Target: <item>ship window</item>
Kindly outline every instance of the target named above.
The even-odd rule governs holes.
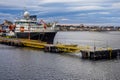
[[[30,26],[33,27],[31,26],[37,27],[39,25],[35,22],[16,22],[17,25],[26,26]]]

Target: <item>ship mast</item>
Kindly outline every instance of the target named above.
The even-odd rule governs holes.
[[[30,18],[30,13],[29,12],[25,10],[24,15],[24,19],[29,20]],[[29,30],[28,38],[30,41],[30,23],[28,21],[28,32]]]

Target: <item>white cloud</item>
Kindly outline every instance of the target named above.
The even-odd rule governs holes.
[[[75,16],[86,16],[88,14],[86,14],[80,13],[82,14],[78,14]]]
[[[60,19],[64,22],[71,21],[73,20],[70,18],[74,18],[74,21],[72,22],[76,22],[75,19],[79,19],[76,21],[78,21],[82,18],[84,22],[89,22],[89,19],[86,20],[86,17],[88,17],[92,15],[91,19],[92,18],[94,18],[94,13],[96,16],[99,15],[103,17],[107,15],[110,15],[111,19],[112,18],[111,16],[119,17],[118,14],[118,13],[120,9],[120,1],[116,0],[0,0],[0,10],[2,9],[11,10],[12,8],[13,12],[15,10],[24,10],[24,8],[25,6],[27,10],[31,12],[31,14],[35,14],[40,16],[44,18],[44,17],[42,16],[46,15],[48,16],[45,16],[45,18],[50,17],[52,16],[50,15],[60,16],[64,16]],[[16,15],[16,16],[20,13],[14,15],[10,14],[6,14],[7,12],[6,13],[0,13],[0,17],[6,17],[4,16],[8,17],[10,16],[14,17]],[[105,21],[99,17],[99,16],[97,17],[101,19],[101,21]],[[99,12],[96,11],[99,10]],[[10,13],[12,12],[8,12],[9,13]],[[72,13],[73,11],[73,15]],[[64,14],[65,12],[65,16]],[[116,14],[117,12],[117,16]],[[80,15],[80,18],[79,17]]]
[[[78,4],[85,3],[92,3],[105,2],[107,0],[41,0],[41,4],[45,3],[43,4],[48,3],[80,3]]]
[[[76,15],[76,16],[85,17],[93,15],[99,15],[97,14],[104,15],[108,15],[112,13],[109,12],[90,12],[86,13],[81,13]]]
[[[109,12],[98,12],[98,14],[103,14],[106,15],[111,13]]]
[[[118,3],[113,3],[112,6],[114,8],[120,8],[120,2]]]
[[[106,1],[107,0],[88,0],[90,1],[84,0],[1,0],[0,3],[0,5],[9,6],[13,7],[11,6],[16,7],[14,6],[19,7],[28,7],[32,6],[39,7],[37,6],[41,4],[54,3],[61,3],[69,5],[69,4],[73,5],[72,4],[76,5],[77,4],[81,4],[79,5],[84,4],[97,3],[102,3]]]
[[[114,20],[120,20],[120,17],[102,17],[100,18],[111,20],[109,19]]]
[[[0,13],[0,21],[4,21],[5,19],[10,20],[12,20],[13,21],[15,17],[15,15],[9,14],[5,13],[7,14],[3,13]]]
[[[67,18],[62,18],[59,20],[66,21],[70,19]]]
[[[41,6],[38,6],[40,1],[32,0],[1,0],[0,2],[0,6],[4,6],[1,8],[5,8],[15,10],[23,10],[25,8],[35,10],[36,10],[40,9],[38,10],[42,9]]]
[[[0,13],[0,17],[3,16],[11,16],[11,14]]]
[[[110,14],[110,12],[91,12],[91,13],[87,13],[91,15],[92,14],[92,15],[96,14],[100,14],[105,15]]]
[[[85,10],[83,11],[90,10],[104,10],[105,8],[106,7],[96,6],[82,6],[78,7],[69,7],[68,10],[72,11],[76,11],[83,10],[81,11]]]
[[[23,10],[25,6],[28,10],[37,11],[58,11],[59,8],[60,10],[62,6],[66,5],[64,9],[63,10],[67,11],[67,10],[70,11],[84,10],[88,11],[86,10],[98,10],[109,9],[108,7],[104,7],[101,5],[105,4],[109,4],[104,2],[108,2],[108,0],[2,0],[0,1],[0,5],[5,6],[7,6],[7,8],[12,9],[14,9]],[[60,5],[56,8],[57,7],[53,7],[49,6],[48,3],[52,3],[53,5],[54,6],[54,4],[57,6],[56,3],[62,3],[60,7]],[[119,3],[116,3],[112,5],[114,7],[116,7],[116,4],[119,6]],[[44,6],[45,4],[46,6],[46,7]],[[110,1],[112,0],[109,0]],[[66,10],[65,9],[66,7]]]
[[[0,5],[12,7],[18,7],[25,6],[25,1],[12,0],[1,0],[0,3]]]

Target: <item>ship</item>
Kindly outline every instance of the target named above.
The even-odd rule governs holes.
[[[56,23],[52,23],[54,24],[50,27],[47,27],[46,23],[42,20],[38,21],[40,22],[38,24],[37,17],[36,15],[29,15],[31,14],[27,11],[25,11],[22,19],[19,19],[15,20],[15,27],[14,31],[16,38],[28,39],[33,40],[38,40],[49,43],[49,44],[53,44],[54,38],[57,32],[56,30],[55,32],[55,27]]]

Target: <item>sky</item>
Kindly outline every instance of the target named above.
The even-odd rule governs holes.
[[[42,19],[46,21],[47,22],[57,21],[61,24],[81,24],[104,25],[116,25],[120,26],[120,0],[0,0],[0,22],[1,22],[6,19],[9,20],[13,21],[17,18],[18,18],[22,17],[22,13],[23,15],[25,9],[30,12],[31,15],[37,15],[38,17],[38,19]]]

